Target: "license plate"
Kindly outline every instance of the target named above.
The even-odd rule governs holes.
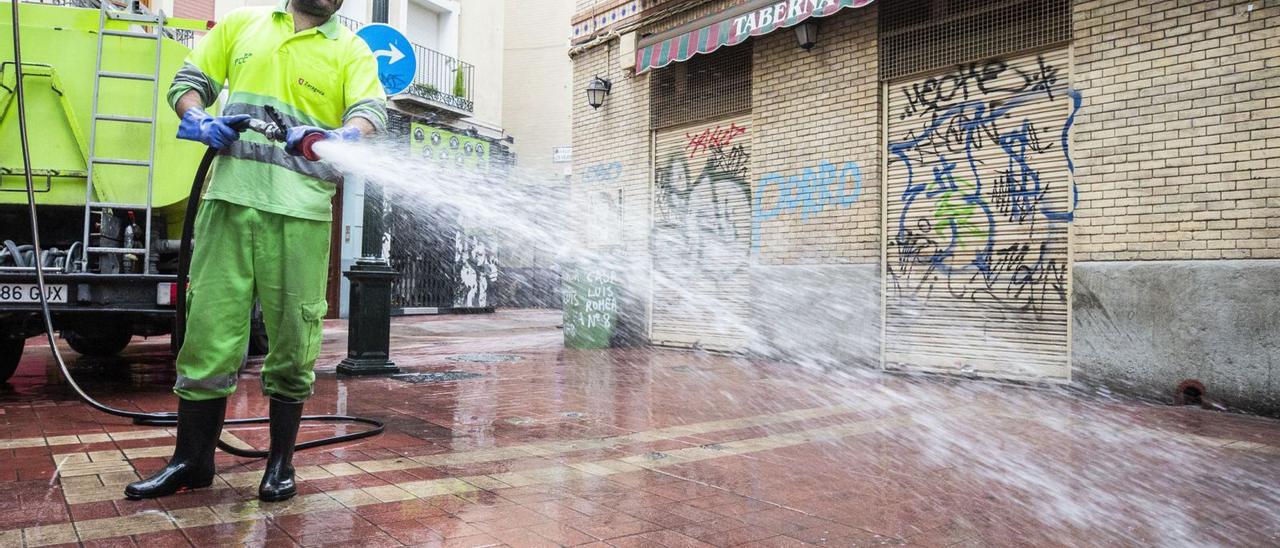
[[[38,285],[34,284],[14,284],[0,283],[0,303],[40,303],[40,296]],[[46,284],[46,295],[49,303],[67,303],[67,286],[63,284]]]

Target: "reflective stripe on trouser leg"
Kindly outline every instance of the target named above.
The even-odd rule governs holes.
[[[196,401],[224,397],[235,391],[237,375],[247,346],[254,287],[254,266],[250,246],[257,217],[256,211],[217,200],[206,200],[201,205],[196,219],[192,260],[185,339],[177,359],[178,379],[173,391],[181,398]]]
[[[269,351],[262,368],[262,385],[264,394],[301,400],[311,396],[314,380],[314,365],[322,343],[323,318],[327,310],[326,293],[328,275],[331,223],[260,212],[263,229],[256,233],[253,243],[253,257],[256,270],[257,294],[261,302],[269,343]]]

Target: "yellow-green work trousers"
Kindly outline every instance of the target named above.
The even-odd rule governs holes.
[[[196,217],[185,338],[177,359],[177,381],[173,391],[183,399],[197,401],[225,397],[235,391],[239,369],[246,352],[250,329],[250,318],[255,297],[260,299],[269,341],[269,351],[261,371],[263,394],[303,400],[311,395],[314,379],[313,369],[322,339],[322,320],[327,310],[326,293],[331,223],[274,214],[220,200],[204,200]]]

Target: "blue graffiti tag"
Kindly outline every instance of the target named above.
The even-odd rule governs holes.
[[[933,119],[925,129],[909,140],[890,144],[888,151],[902,161],[907,172],[907,184],[902,195],[903,208],[898,220],[897,241],[901,246],[910,240],[907,220],[914,201],[922,193],[931,198],[941,193],[964,192],[959,198],[965,204],[980,209],[987,227],[984,245],[969,265],[984,273],[990,273],[990,260],[996,239],[996,216],[983,194],[984,178],[974,154],[978,141],[990,132],[1010,112],[1037,98],[1042,93],[1037,90],[1017,95],[994,108],[981,100],[957,104]],[[1021,221],[1038,214],[1051,223],[1071,222],[1074,211],[1053,211],[1038,204],[1048,189],[1041,182],[1039,174],[1028,162],[1032,129],[1024,120],[1015,130],[997,134],[996,140],[1008,158],[1007,170],[1000,183],[1010,207],[1009,217]],[[944,155],[938,157],[939,167],[934,167],[932,180],[922,180],[916,176],[913,155],[920,152],[921,144],[934,139],[943,127],[951,131],[959,130],[964,142],[964,159],[969,177],[962,179],[954,174],[955,162],[948,162]],[[942,231],[951,233],[951,241],[942,245],[942,250],[927,259],[930,266],[948,274],[953,269],[946,262],[959,240],[959,229],[954,218],[947,218]],[[1067,93],[1072,100],[1073,108],[1063,128],[1064,155],[1066,139],[1082,100],[1078,90],[1069,89]],[[1072,185],[1073,210],[1078,196],[1073,180]],[[957,185],[956,180],[964,180],[967,188],[961,190]],[[1074,170],[1067,155],[1068,169]]]
[[[925,300],[934,287],[930,273],[942,275],[940,286],[955,298],[974,298],[978,292],[994,296],[997,290],[1007,304],[1039,314],[1041,303],[1047,298],[1065,299],[1065,267],[1053,256],[1078,204],[1078,190],[1074,181],[1074,165],[1068,150],[1068,135],[1083,101],[1079,90],[1065,88],[1071,107],[1060,133],[1060,152],[1068,170],[1069,205],[1050,207],[1048,179],[1042,181],[1043,156],[1055,145],[1031,119],[1017,114],[1028,105],[1052,96],[1047,88],[1034,87],[1001,100],[967,100],[934,112],[925,127],[888,147],[890,157],[901,162],[906,172],[906,185],[900,197],[896,236],[889,242],[893,259],[887,267],[896,287],[916,293],[923,291]],[[992,165],[986,145],[999,146],[1000,165]],[[919,284],[910,290],[899,285],[910,278]],[[967,282],[956,274],[963,271],[972,272]],[[1006,225],[1020,227],[1011,231],[1000,227]],[[918,266],[925,271],[908,275]],[[930,207],[931,211],[915,211],[920,207]]]
[[[582,184],[602,184],[614,182],[620,178],[623,171],[623,165],[619,162],[597,163],[587,167],[582,177]]]
[[[763,176],[756,188],[752,219],[752,249],[758,248],[761,242],[763,222],[786,213],[800,212],[802,222],[830,207],[848,208],[858,200],[862,189],[862,177],[859,165],[855,162],[849,161],[840,166],[823,161],[816,166],[804,169],[801,173],[789,176],[778,173],[771,173]],[[765,197],[776,190],[776,199],[770,207],[765,207]]]

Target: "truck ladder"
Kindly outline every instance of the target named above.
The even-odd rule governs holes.
[[[162,41],[166,19],[165,13],[133,13],[134,2],[130,2],[130,12],[111,9],[111,1],[101,0],[100,5],[100,17],[95,69],[90,139],[88,144],[86,190],[84,217],[83,244],[84,255],[79,268],[82,272],[90,272],[91,256],[135,254],[139,251],[143,251],[142,274],[151,274],[153,203],[156,139],[156,120],[158,111]],[[147,189],[146,202],[141,204],[101,201],[94,195],[95,179],[99,174],[98,165],[128,166],[147,169]],[[112,158],[99,156],[96,149],[99,128],[101,123],[124,124],[146,124],[151,128],[147,159]],[[100,102],[103,80],[114,80],[150,81],[152,88],[151,117],[130,116],[105,112]],[[153,72],[149,74],[103,71],[103,41],[107,36],[152,42],[154,49]],[[145,211],[145,225],[141,239],[143,248],[111,246],[104,242],[101,234],[92,232],[92,220],[96,211],[101,227],[107,224],[103,218],[113,209]],[[108,29],[108,24],[114,20],[151,29],[146,31]],[[98,242],[92,241],[94,236],[100,237]]]

